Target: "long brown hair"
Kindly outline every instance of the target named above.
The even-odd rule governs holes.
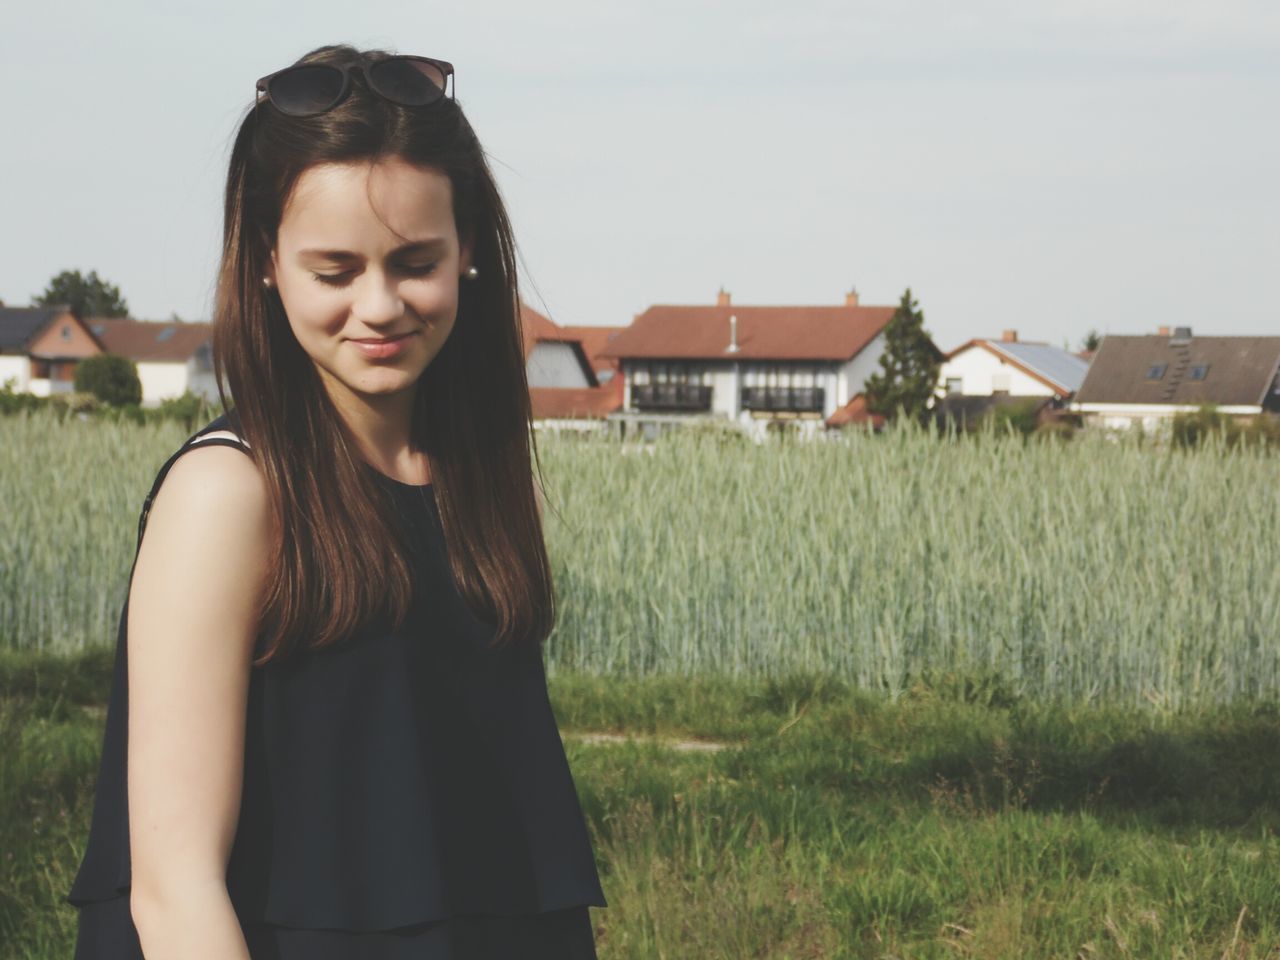
[[[460,285],[457,320],[447,341],[419,379],[412,425],[412,445],[426,453],[455,584],[475,616],[496,629],[492,647],[545,640],[555,620],[555,598],[530,459],[536,458],[522,344],[514,241],[508,217],[480,143],[457,102],[447,97],[425,108],[403,107],[373,94],[353,70],[351,92],[341,104],[318,117],[291,118],[262,103],[245,115],[234,140],[225,195],[224,241],[215,302],[212,361],[223,405],[264,473],[272,499],[275,535],[261,622],[269,647],[254,665],[285,659],[297,648],[321,649],[386,615],[395,626],[403,622],[412,599],[407,547],[389,495],[361,465],[360,455],[308,356],[293,335],[278,294],[262,283],[288,197],[302,173],[315,164],[373,162],[394,158],[443,172],[450,180],[458,236],[470,239],[478,278]],[[348,65],[383,53],[334,44],[312,50],[296,62]],[[222,392],[224,376],[233,402]]]

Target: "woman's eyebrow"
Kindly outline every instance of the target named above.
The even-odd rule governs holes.
[[[348,261],[363,259],[359,254],[349,251],[337,249],[307,249],[299,252],[299,257],[313,257],[338,261]],[[405,253],[422,252],[438,246],[444,243],[444,237],[434,237],[409,243],[393,250],[390,255],[394,256]]]

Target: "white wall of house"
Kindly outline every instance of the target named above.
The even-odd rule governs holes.
[[[531,350],[527,362],[526,373],[529,387],[587,387],[591,385],[571,344],[559,342],[537,342]]]
[[[194,394],[201,395],[212,402],[218,399],[217,383],[212,371],[206,371],[199,369],[199,365],[193,360],[188,362],[188,380],[187,389]]]
[[[941,397],[951,393],[975,396],[987,396],[1005,391],[1010,396],[1053,396],[1054,389],[1025,373],[1015,365],[997,356],[985,348],[974,344],[944,363],[940,369],[936,394]],[[958,389],[949,389],[948,384],[958,380]]]
[[[15,381],[9,385],[16,392],[29,392],[30,359],[25,355],[0,355],[0,388],[9,380]],[[45,381],[46,396],[48,390],[47,381]]]
[[[733,418],[739,414],[741,376],[738,364],[734,362],[723,364],[716,364],[710,367],[709,374],[703,378],[712,385],[711,411],[712,415]]]
[[[857,356],[844,364],[833,363],[821,365],[815,372],[813,384],[823,389],[823,407],[821,419],[811,418],[818,426],[864,387],[867,377],[879,370],[879,360],[885,349],[884,337],[880,335]],[[729,361],[724,363],[709,362],[701,366],[700,382],[712,386],[711,411],[700,416],[725,417],[748,427],[763,419],[741,408],[741,391],[747,381],[744,375],[744,364],[754,367],[770,364],[766,361]],[[630,390],[637,383],[634,362],[624,362],[624,410],[634,410]],[[796,364],[788,361],[779,361],[780,366],[791,370]]]
[[[852,397],[863,391],[867,378],[880,371],[880,359],[887,347],[883,331],[861,351],[848,361],[838,367],[835,385],[835,396],[828,398],[824,411],[824,418],[832,415],[836,409],[848,402]]]
[[[187,388],[188,380],[188,363],[181,361],[138,361],[136,365],[142,388],[143,406],[154,406],[163,400],[180,397]]]
[[[1174,414],[1182,412],[1190,413],[1198,409],[1197,405],[1171,404],[1071,403],[1070,410],[1083,414],[1086,426],[1102,428],[1106,430],[1129,430],[1140,426],[1145,433],[1162,432],[1170,427]],[[1231,416],[1251,416],[1259,414],[1261,409],[1258,405],[1224,405],[1217,408],[1219,413]]]

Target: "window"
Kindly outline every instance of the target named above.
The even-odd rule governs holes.
[[[1146,375],[1146,379],[1151,380],[1158,380],[1162,378],[1167,368],[1167,364],[1153,364],[1149,366]]]
[[[61,338],[65,341],[70,340],[72,335],[70,325],[63,325],[60,332]]]
[[[1205,380],[1209,366],[1208,364],[1198,364],[1192,366],[1190,372],[1190,380]]]
[[[958,377],[950,377],[945,380],[947,394],[958,394],[962,392],[962,378]]]

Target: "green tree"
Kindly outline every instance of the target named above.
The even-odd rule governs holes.
[[[1082,349],[1085,351],[1096,351],[1098,348],[1102,339],[1100,334],[1095,329],[1091,329],[1082,342]]]
[[[76,391],[92,393],[105,403],[114,406],[141,403],[142,389],[135,363],[124,356],[106,353],[89,357],[77,363],[74,383]]]
[[[98,276],[96,270],[83,277],[79,270],[64,270],[51,280],[43,293],[33,298],[33,304],[48,306],[66,303],[78,317],[128,317],[128,306],[118,288]]]
[[[928,402],[935,393],[942,358],[924,327],[924,316],[908,287],[884,332],[887,347],[880,358],[881,372],[868,376],[864,387],[868,410],[894,419],[900,406],[906,415],[922,422],[929,414]]]

